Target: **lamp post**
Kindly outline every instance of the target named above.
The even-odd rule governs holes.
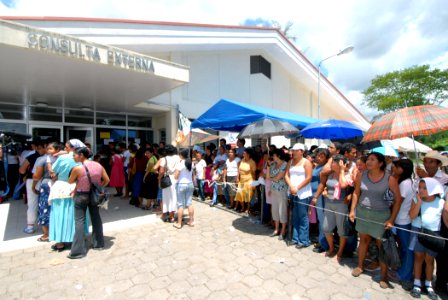
[[[352,52],[354,48],[353,46],[349,46],[345,48],[337,53],[330,56],[320,61],[318,65],[318,86],[317,90],[318,106],[318,119],[320,119],[320,84],[321,70],[320,72],[321,65],[323,62],[333,57],[338,56]]]

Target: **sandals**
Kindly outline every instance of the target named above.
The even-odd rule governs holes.
[[[189,226],[192,227],[196,226],[195,225],[195,223],[194,222],[190,222],[186,224]]]
[[[38,238],[37,241],[42,242],[49,242],[49,238],[47,237],[45,238],[42,236]]]
[[[62,245],[62,247],[58,247],[58,244],[57,243],[51,246],[52,251],[56,251],[61,252],[65,250],[66,249],[65,245]]]
[[[354,270],[353,268],[352,275],[354,277],[359,277],[363,272],[363,270],[361,268],[357,267]]]
[[[177,223],[174,223],[173,226],[174,227],[178,229],[181,229],[182,227],[183,226]]]
[[[387,281],[383,280],[381,280],[379,284],[382,289],[386,289],[389,288],[389,283]]]

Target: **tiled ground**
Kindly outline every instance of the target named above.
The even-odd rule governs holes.
[[[143,299],[310,299],[413,299],[396,283],[393,289],[382,290],[371,274],[365,274],[356,279],[351,276],[351,268],[355,259],[346,259],[341,266],[336,261],[312,252],[310,248],[298,250],[268,236],[272,230],[263,225],[255,224],[252,220],[219,208],[211,208],[203,203],[194,202],[196,213],[196,227],[185,226],[179,230],[147,213],[129,206],[115,209],[113,204],[109,213],[111,218],[105,226],[107,245],[104,251],[89,251],[88,256],[80,260],[70,260],[66,258],[67,252],[56,253],[49,250],[50,244],[43,245],[27,239],[34,244],[19,250],[7,251],[0,254],[0,299]]]

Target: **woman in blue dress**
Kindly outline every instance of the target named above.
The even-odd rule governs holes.
[[[51,203],[50,226],[49,231],[49,240],[57,242],[52,247],[53,250],[58,251],[63,251],[73,240],[75,229],[74,211],[73,192],[75,184],[70,185],[68,182],[69,174],[73,167],[77,165],[73,158],[73,152],[77,147],[86,147],[82,142],[76,139],[72,139],[67,142],[64,149],[69,153],[59,156],[52,166],[53,171],[57,177],[57,181],[52,185],[49,200]],[[86,222],[87,234],[88,232],[88,222]]]

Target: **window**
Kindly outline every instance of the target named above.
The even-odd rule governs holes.
[[[30,109],[30,120],[39,121],[58,122],[62,122],[62,109],[60,108],[44,107],[31,106]]]
[[[9,119],[24,120],[25,118],[26,106],[24,105],[16,105],[4,104],[0,103],[0,119]]]
[[[128,126],[131,127],[142,127],[151,128],[152,126],[152,121],[151,117],[140,116],[128,115]]]
[[[96,123],[97,125],[118,126],[126,126],[126,116],[124,115],[107,113],[97,112],[96,117]]]
[[[260,55],[258,56],[251,56],[250,59],[250,73],[252,74],[256,74],[260,73],[263,74],[270,79],[271,77],[271,64],[264,58]]]
[[[94,114],[93,111],[76,110],[74,109],[66,108],[65,111],[65,122],[70,123],[94,124],[94,117],[93,119]]]

